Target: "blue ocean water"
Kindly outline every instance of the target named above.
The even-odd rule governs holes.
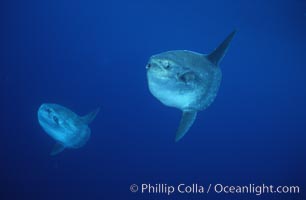
[[[0,157],[0,199],[109,199],[301,199],[305,199],[306,137],[306,68],[306,2],[302,0],[212,1],[198,0],[180,1],[168,0],[142,1],[138,0],[122,1],[95,1],[65,0],[45,1],[31,0],[27,1],[14,0],[0,2],[1,31],[0,36],[0,84],[2,95],[0,106],[1,110]],[[181,111],[163,105],[150,94],[147,85],[145,65],[151,55],[169,50],[186,49],[203,53],[210,53],[234,28],[238,31],[220,66],[223,73],[223,80],[216,100],[208,109],[199,113],[195,123],[186,136],[178,143],[174,142],[175,132],[181,116]],[[37,111],[40,105],[46,102],[57,103],[66,106],[82,116],[101,106],[100,113],[90,126],[92,131],[91,139],[83,148],[65,151],[54,157],[48,156],[55,142],[40,128],[37,119]],[[197,183],[206,186],[210,184],[238,185],[261,184],[288,186],[300,185],[300,194],[266,194],[259,196],[252,194],[175,194],[171,195],[131,193],[130,184],[142,185],[146,183],[175,185]]]

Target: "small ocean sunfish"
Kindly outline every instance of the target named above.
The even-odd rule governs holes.
[[[177,108],[183,111],[183,113],[179,127],[176,133],[176,141],[180,140],[187,132],[195,120],[198,111],[206,109],[214,100],[220,85],[221,79],[221,71],[219,65],[236,31],[234,31],[211,53],[207,55],[185,50],[174,50],[160,53],[151,57],[146,67],[149,90],[155,97],[165,105],[168,106]]]
[[[66,148],[79,148],[83,146],[87,142],[90,137],[91,131],[88,125],[96,116],[99,111],[99,109],[92,112],[87,115],[81,117],[79,116],[69,109],[57,104],[42,104],[38,111],[38,119],[39,123],[46,133],[53,138],[57,142],[49,155],[55,155],[61,152]]]

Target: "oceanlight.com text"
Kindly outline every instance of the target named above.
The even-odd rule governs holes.
[[[160,194],[171,195],[176,193],[181,194],[207,194],[211,193],[222,194],[252,194],[258,196],[266,194],[300,194],[300,186],[278,186],[265,184],[261,184],[233,185],[228,185],[217,183],[219,184],[200,184],[196,183],[188,184],[181,183],[181,184],[174,185],[162,183],[156,184],[146,183],[136,185],[138,184],[132,184],[130,187],[130,191],[134,193],[149,194]]]

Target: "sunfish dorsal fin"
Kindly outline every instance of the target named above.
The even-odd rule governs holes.
[[[197,112],[193,110],[189,110],[187,111],[183,111],[183,112],[179,127],[176,133],[175,141],[177,142],[178,141],[186,134],[194,122],[196,118],[197,114]]]
[[[233,32],[229,34],[225,40],[211,53],[206,56],[211,62],[217,66],[221,61],[225,54],[228,48],[230,43],[234,36],[236,32],[236,30],[233,31]]]
[[[58,142],[54,145],[54,146],[51,152],[50,153],[51,156],[57,155],[58,154],[64,150],[65,148],[63,145]]]
[[[81,120],[86,124],[87,124],[91,123],[99,112],[100,110],[100,108],[97,108],[97,109],[84,116],[80,117]]]

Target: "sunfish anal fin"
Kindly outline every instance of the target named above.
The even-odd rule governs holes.
[[[65,148],[63,145],[57,142],[54,146],[50,154],[52,156],[56,155],[63,151]]]
[[[194,122],[196,118],[197,114],[197,111],[191,110],[185,110],[183,112],[179,127],[176,133],[175,141],[177,142],[178,141],[186,134]]]

